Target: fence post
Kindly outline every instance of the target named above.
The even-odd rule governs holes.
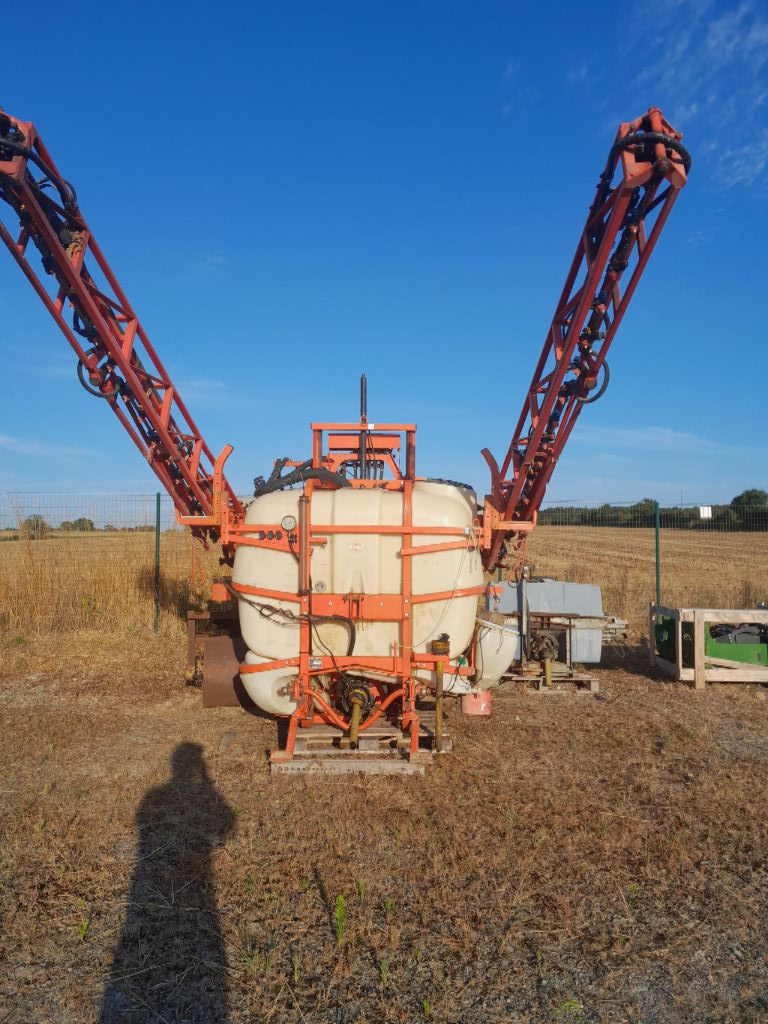
[[[661,572],[660,549],[660,506],[657,500],[655,506],[655,577],[656,599],[656,605],[661,604]]]
[[[157,491],[156,496],[155,551],[154,580],[154,635],[158,636],[159,622],[160,584],[160,537],[161,515],[161,493]]]

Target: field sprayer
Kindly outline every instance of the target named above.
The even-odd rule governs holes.
[[[232,446],[213,456],[83,217],[75,190],[60,172],[33,125],[0,112],[0,198],[13,212],[13,231],[0,220],[0,237],[76,353],[79,383],[111,408],[174,502],[177,518],[204,544],[219,544],[232,575],[213,585],[210,614],[219,634],[205,639],[202,666],[204,702],[212,706],[245,699],[283,720],[283,742],[272,754],[273,765],[297,766],[305,750],[334,743],[352,760],[386,752],[402,763],[419,761],[419,751],[443,748],[443,695],[476,696],[499,680],[498,636],[477,608],[489,581],[522,577],[527,536],[534,527],[549,479],[583,406],[600,398],[608,383],[607,353],[677,196],[685,184],[691,161],[677,133],[655,107],[641,118],[619,125],[509,444],[501,460],[482,450],[492,478],[482,506],[466,485],[417,476],[415,424],[369,422],[363,378],[360,420],[311,424],[311,456],[303,461],[277,460],[269,478],[256,478],[253,501],[243,503],[224,474]],[[424,710],[421,696],[431,695],[431,710]]]

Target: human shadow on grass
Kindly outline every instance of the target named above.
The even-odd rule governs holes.
[[[166,783],[147,792],[135,815],[139,836],[136,863],[122,933],[116,948],[101,1007],[100,1024],[136,1024],[147,1021],[163,1021],[167,1024],[226,1024],[228,1017],[227,963],[211,875],[212,850],[223,843],[234,826],[234,813],[210,780],[200,744],[180,743],[171,756],[172,778]]]

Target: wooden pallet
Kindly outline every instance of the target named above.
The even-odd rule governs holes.
[[[599,682],[596,678],[585,673],[574,673],[567,677],[553,678],[551,687],[546,686],[543,677],[537,678],[525,692],[533,694],[550,694],[571,692],[587,694],[598,694],[600,690]]]
[[[292,758],[276,760],[270,755],[270,771],[275,774],[332,774],[401,775],[425,774],[425,760],[431,760],[431,755],[422,755],[423,759],[407,758],[399,754],[368,755],[357,752],[319,751],[296,753]]]
[[[273,750],[270,754],[270,771],[278,773],[302,772],[339,774],[354,773],[379,774],[422,774],[435,755],[434,746],[434,711],[419,710],[420,725],[419,749],[415,754],[410,753],[410,738],[397,725],[387,721],[379,721],[369,728],[361,732],[357,749],[351,749],[348,734],[330,724],[297,730],[292,758],[283,750]],[[444,717],[442,753],[452,750],[452,742]]]
[[[571,692],[595,694],[599,693],[599,683],[597,679],[588,673],[576,670],[559,662],[552,665],[552,687],[546,687],[542,666],[537,662],[527,662],[523,669],[503,675],[502,681],[523,682],[527,684],[526,692],[533,694],[550,694]]]

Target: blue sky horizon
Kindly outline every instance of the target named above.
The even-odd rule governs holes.
[[[747,487],[768,488],[768,445],[765,440],[766,204],[768,193],[768,16],[758,2],[643,0],[625,11],[593,2],[534,8],[512,3],[365,2],[218,4],[132,2],[116,8],[86,0],[67,13],[67,33],[87,59],[63,59],[57,7],[45,0],[37,6],[34,68],[23,45],[7,48],[0,107],[35,124],[62,171],[74,184],[94,233],[213,450],[232,442],[231,479],[241,493],[280,456],[307,457],[310,421],[354,418],[360,372],[368,373],[370,419],[418,423],[418,472],[468,481],[482,494],[489,484],[480,448],[505,452],[617,124],[657,104],[684,137],[695,164],[612,348],[610,388],[582,416],[548,489],[547,500],[595,502],[656,498],[665,504],[725,502]],[[5,249],[0,252],[0,357],[4,369],[0,418],[0,491],[151,492],[157,481],[109,411],[79,388],[73,354]],[[3,17],[9,37],[26,32],[27,17],[14,8]]]

